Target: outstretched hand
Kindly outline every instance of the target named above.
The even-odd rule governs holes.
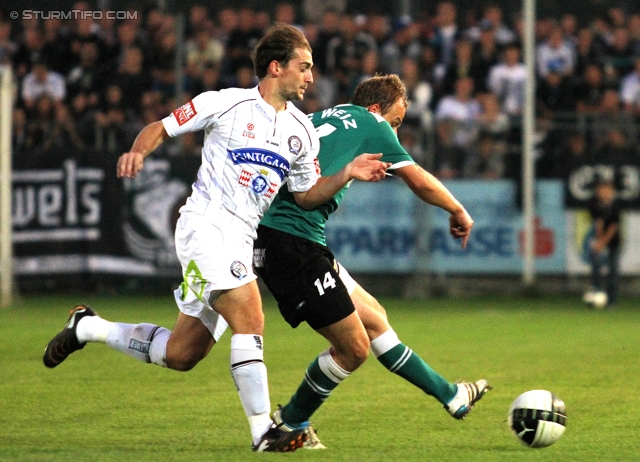
[[[143,156],[140,152],[128,152],[121,155],[118,161],[117,168],[117,177],[120,178],[124,177],[129,178],[135,178],[137,174],[143,167]]]
[[[378,161],[382,157],[382,153],[376,154],[362,154],[347,165],[347,171],[350,178],[357,179],[362,181],[375,182],[382,180],[386,175],[387,168],[391,166],[391,163]]]
[[[449,218],[450,230],[451,236],[455,239],[461,239],[461,247],[465,250],[474,223],[467,211],[464,209],[456,213],[452,213]]]

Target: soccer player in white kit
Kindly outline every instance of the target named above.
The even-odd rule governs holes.
[[[263,336],[264,321],[259,290],[252,268],[253,242],[259,221],[284,182],[303,208],[312,208],[328,200],[352,179],[380,181],[389,164],[376,160],[382,155],[362,154],[334,176],[320,178],[316,157],[320,144],[314,128],[305,115],[288,101],[302,99],[307,86],[312,80],[311,48],[303,34],[291,26],[280,24],[271,28],[256,46],[252,56],[260,84],[254,89],[231,89],[200,94],[161,121],[149,124],[140,132],[130,151],[119,157],[117,176],[132,178],[143,168],[143,159],[168,137],[204,129],[205,135],[201,166],[191,195],[181,210],[175,233],[176,250],[183,269],[184,281],[174,293],[180,312],[173,331],[153,324],[128,324],[111,322],[99,317],[92,308],[80,304],[72,310],[66,327],[49,342],[42,359],[47,367],[55,367],[88,342],[100,342],[142,361],[182,371],[190,370],[209,353],[228,325],[231,329],[231,371],[250,425],[253,451],[290,451],[301,447],[307,437],[305,430],[286,431],[271,421],[266,368],[263,361]]]

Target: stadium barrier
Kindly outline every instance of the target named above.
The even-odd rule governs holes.
[[[190,193],[200,162],[200,157],[148,158],[137,179],[117,179],[115,175],[116,158],[87,152],[49,152],[38,159],[21,159],[12,175],[14,270],[18,279],[103,274],[148,278],[180,279],[180,267],[175,255],[173,232],[179,208]],[[379,184],[353,183],[341,206],[327,225],[328,242],[339,260],[354,273],[404,274],[429,272],[436,274],[519,274],[522,270],[522,213],[518,203],[518,188],[513,180],[452,180],[444,183],[467,207],[476,223],[467,251],[463,251],[449,236],[446,212],[421,203],[399,178],[390,178]],[[640,254],[635,243],[640,241],[640,213],[635,211],[638,206],[638,165],[577,165],[567,182],[556,180],[538,180],[536,188],[537,227],[535,236],[536,270],[541,274],[587,274],[588,266],[582,258],[582,243],[589,227],[588,215],[584,208],[590,198],[593,186],[599,175],[620,172],[627,206],[623,218],[624,244],[621,261],[621,274],[640,275]]]

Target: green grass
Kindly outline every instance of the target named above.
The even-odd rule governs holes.
[[[449,380],[487,378],[494,387],[464,422],[454,421],[436,401],[384,369],[373,357],[335,391],[313,418],[323,442],[330,448],[325,451],[299,451],[294,454],[251,454],[248,426],[228,369],[229,335],[225,335],[206,360],[189,373],[180,373],[140,363],[100,345],[91,344],[54,370],[45,369],[40,359],[45,344],[63,326],[68,308],[78,300],[69,296],[24,298],[20,307],[0,311],[0,460],[23,461],[242,461],[252,459],[322,460],[327,461],[487,461],[536,460],[581,461],[638,460],[640,452],[640,426],[636,413],[640,407],[640,312],[636,301],[624,300],[612,311],[589,311],[575,298],[516,299],[500,298],[428,300],[420,301],[382,300],[401,339]],[[326,347],[325,341],[305,326],[292,331],[281,319],[271,300],[267,300],[266,362],[269,370],[272,406],[286,402],[302,378],[307,364]],[[539,388],[550,389],[567,403],[568,429],[562,439],[550,448],[533,450],[520,445],[506,427],[506,415],[512,400],[523,391]],[[151,322],[171,327],[178,313],[171,298],[102,298],[85,299],[105,318],[128,322]]]

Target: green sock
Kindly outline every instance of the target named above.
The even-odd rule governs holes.
[[[400,343],[377,358],[388,370],[398,375],[408,381],[428,394],[434,397],[441,403],[445,405],[454,397],[458,390],[457,385],[449,382],[436,372],[415,353],[404,344]]]
[[[349,373],[338,366],[332,358],[327,350],[318,357],[308,366],[304,379],[288,403],[281,409],[281,418],[288,425],[294,428],[299,427],[309,420],[311,416],[329,396],[331,392]],[[320,363],[322,363],[324,368],[332,377],[328,377],[321,368]]]

